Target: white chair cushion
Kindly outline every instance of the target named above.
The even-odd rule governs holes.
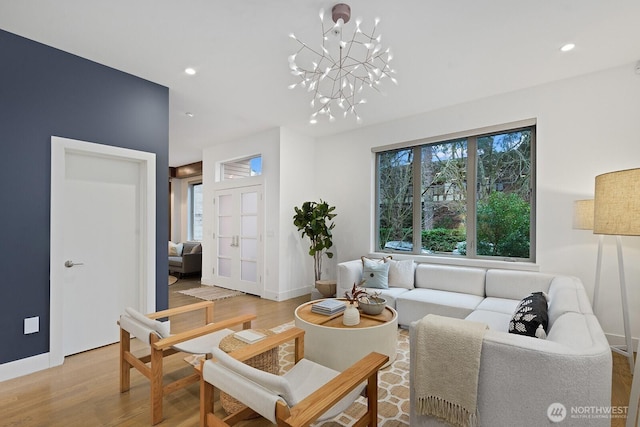
[[[170,327],[169,323],[161,322],[157,320],[150,319],[141,313],[131,307],[127,307],[125,311],[127,315],[144,325],[146,327],[155,331],[161,338],[165,338],[170,336]]]
[[[249,366],[237,360],[218,348],[214,348],[212,352],[213,356],[222,366],[255,383],[257,387],[269,390],[283,398],[289,407],[294,406],[326,383],[341,373],[306,359],[301,360],[282,376],[271,374]],[[348,408],[361,393],[366,384],[364,382],[361,386],[357,387],[320,417],[318,421],[325,420],[336,416]],[[252,396],[233,396],[248,406],[254,408],[253,404],[260,404],[264,399],[254,403]],[[212,385],[218,380],[213,379]]]
[[[280,396],[248,379],[234,371],[222,365],[211,360],[207,360],[204,364],[203,369],[203,376],[204,380],[238,400],[246,405],[250,405],[253,410],[269,420],[273,424],[277,423],[275,411],[276,403],[283,400]]]
[[[340,374],[339,372],[306,359],[302,359],[290,370],[284,375],[292,388],[294,399],[292,406],[298,403],[335,377]],[[359,396],[367,383],[364,383],[353,390],[316,420],[320,421],[332,418],[345,411],[355,400]]]
[[[222,330],[210,333],[209,334],[180,343],[173,346],[174,349],[187,353],[194,354],[211,354],[213,348],[218,348],[221,340],[227,336],[234,333],[234,331],[229,329],[222,329]]]
[[[249,366],[244,363],[237,360],[219,348],[213,348],[212,353],[213,357],[218,360],[220,364],[246,378],[282,397],[286,401],[289,406],[294,405],[290,402],[296,402],[295,397],[292,389],[288,381],[282,376],[275,375]]]

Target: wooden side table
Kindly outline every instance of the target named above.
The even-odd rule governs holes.
[[[255,368],[274,374],[279,374],[279,367],[278,346],[252,358],[246,360],[244,363]],[[219,348],[228,353],[250,345],[236,338],[233,333],[220,340]],[[243,404],[234,398],[223,392],[220,392],[220,399],[223,408],[227,414],[232,414],[246,407]],[[265,329],[252,329],[255,331],[260,332],[268,336],[276,334],[273,331]]]

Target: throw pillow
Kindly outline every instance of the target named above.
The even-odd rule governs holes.
[[[362,258],[363,264],[363,275],[362,277],[365,281],[362,286],[366,288],[388,289],[388,276],[390,264],[388,262],[373,260],[364,257]]]
[[[385,263],[390,261],[392,258],[392,256],[386,256],[382,258],[370,258],[363,256],[362,255],[361,259],[363,262],[363,268],[365,260],[373,262],[381,263]]]
[[[547,296],[542,292],[534,292],[523,299],[518,305],[509,324],[509,333],[512,333],[545,339],[547,335],[548,323],[548,311]]]
[[[182,243],[177,244],[170,241],[169,242],[168,248],[169,252],[169,256],[182,256],[183,247]]]
[[[197,244],[191,249],[190,254],[194,254],[201,253],[202,249],[202,248],[201,244]]]
[[[409,259],[410,260],[402,260],[398,261],[394,260],[389,260],[389,266],[388,283],[390,287],[396,287],[410,289],[414,289],[414,282],[415,264],[413,260]]]

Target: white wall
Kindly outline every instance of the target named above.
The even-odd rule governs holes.
[[[370,252],[373,246],[373,155],[370,148],[532,118],[537,119],[537,261],[540,271],[575,275],[582,279],[589,294],[593,290],[597,244],[597,237],[587,231],[572,230],[572,205],[574,200],[593,197],[595,176],[601,173],[640,166],[640,76],[634,73],[633,63],[621,67],[431,112],[376,126],[364,127],[356,131],[318,139],[315,164],[318,169],[331,165],[331,173],[321,175],[316,182],[317,192],[337,206],[337,215],[334,233],[338,261],[353,259]],[[599,307],[595,310],[606,333],[623,335],[614,237],[606,236]],[[623,237],[633,336],[640,335],[640,237]]]
[[[264,196],[264,291],[262,297],[274,300],[283,300],[310,293],[313,285],[313,277],[311,259],[306,252],[301,249],[301,240],[292,222],[294,204],[298,204],[315,194],[315,180],[313,155],[314,140],[284,129],[272,129],[249,137],[205,149],[203,153],[204,208],[203,271],[202,281],[206,284],[216,284],[212,272],[214,262],[212,258],[213,238],[213,204],[207,201],[212,201],[215,189],[230,185],[229,182],[218,182],[220,164],[232,160],[258,155],[262,155],[262,177],[246,178],[234,183],[262,183]]]
[[[307,238],[303,239],[293,224],[294,206],[300,206],[306,201],[318,201],[320,196],[316,193],[316,181],[318,180],[317,167],[315,160],[316,148],[314,139],[300,135],[288,129],[281,128],[280,173],[281,182],[279,208],[280,221],[282,228],[280,235],[280,246],[282,250],[279,266],[281,277],[281,292],[285,292],[289,298],[311,292],[314,286],[314,275],[313,258],[308,254],[309,242]]]

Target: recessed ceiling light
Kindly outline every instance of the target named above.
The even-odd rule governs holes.
[[[194,75],[196,74],[196,70],[194,68],[190,68],[190,67],[185,69],[185,73],[189,75]]]
[[[575,48],[575,44],[571,43],[568,43],[564,45],[559,49],[563,52],[568,52],[574,49]]]
[[[186,112],[185,115],[191,118],[194,117],[194,113],[188,112]]]

